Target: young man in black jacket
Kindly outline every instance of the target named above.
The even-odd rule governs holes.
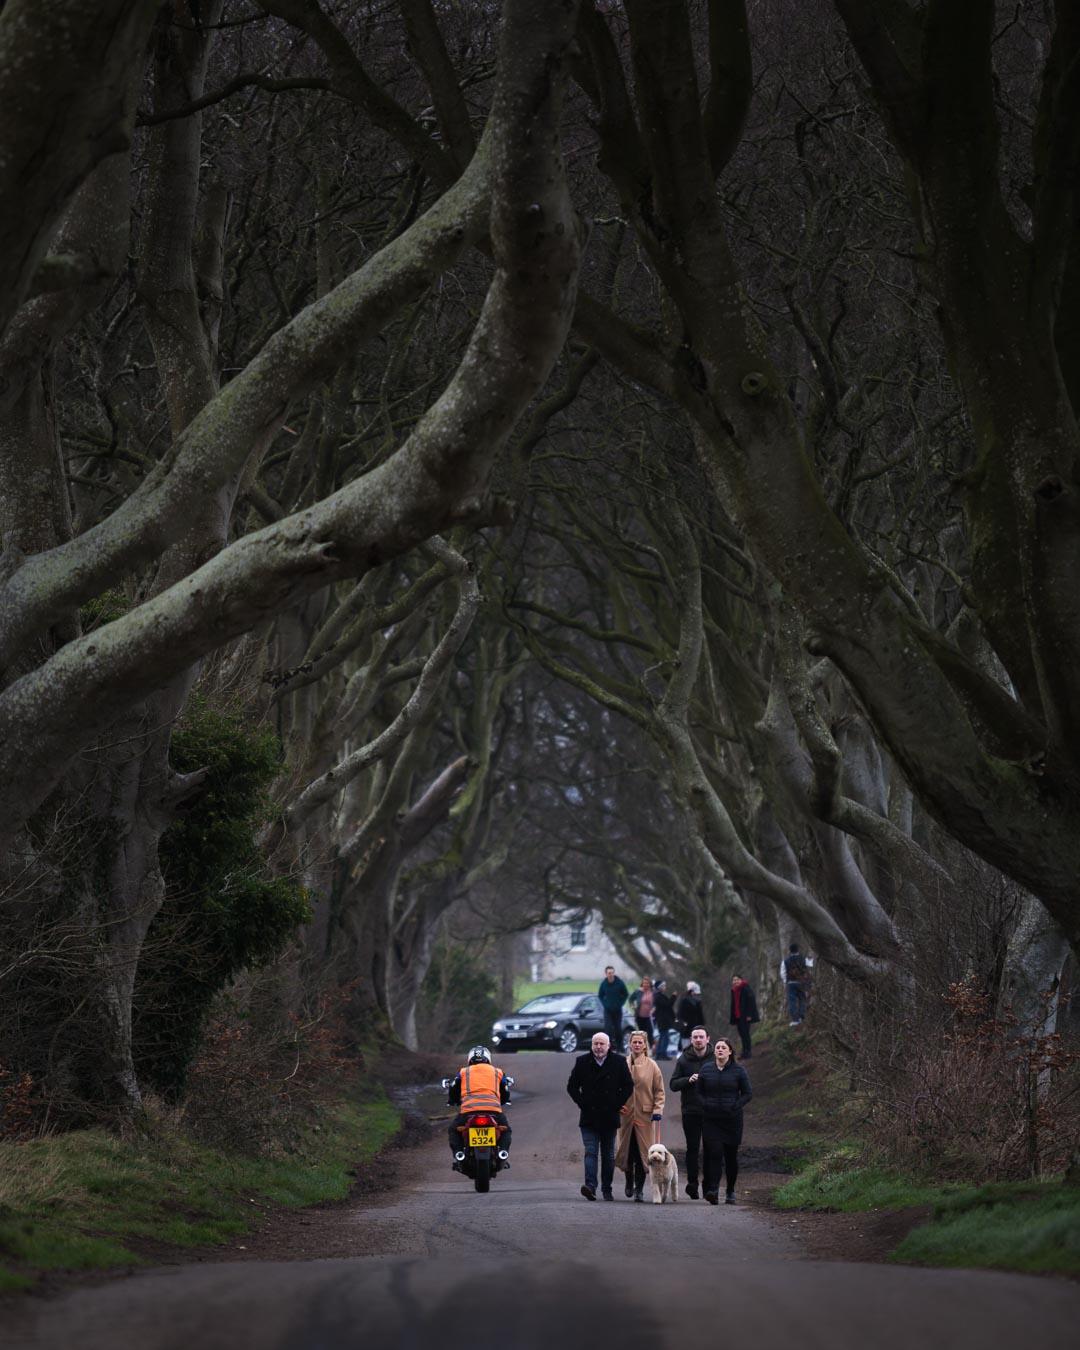
[[[598,1032],[592,1038],[590,1052],[577,1058],[567,1084],[567,1092],[580,1109],[579,1123],[584,1149],[585,1180],[580,1192],[587,1200],[595,1201],[597,1189],[597,1154],[601,1155],[600,1182],[604,1201],[613,1201],[613,1191],[615,1141],[622,1107],[634,1091],[634,1082],[623,1054],[612,1052],[610,1038],[606,1033]]]
[[[669,1089],[680,1094],[683,1130],[686,1142],[686,1194],[692,1198],[698,1198],[699,1163],[702,1141],[702,1105],[697,1084],[701,1066],[711,1060],[708,1032],[703,1026],[697,1026],[690,1031],[690,1044],[679,1056],[673,1069]]]

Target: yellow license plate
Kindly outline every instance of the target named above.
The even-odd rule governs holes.
[[[494,1147],[496,1143],[496,1127],[469,1127],[468,1138],[470,1147],[481,1147],[485,1146]]]

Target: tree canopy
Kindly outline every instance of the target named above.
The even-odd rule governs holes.
[[[221,763],[250,743],[273,760],[222,895],[277,896],[261,938],[216,956],[221,977],[288,949],[304,980],[356,980],[401,1036],[415,1044],[422,983],[447,934],[506,939],[559,909],[597,908],[630,962],[715,970],[735,946],[771,953],[799,932],[838,978],[868,989],[910,981],[945,913],[993,912],[995,956],[958,939],[950,970],[984,962],[995,985],[1031,1008],[1080,945],[1080,515],[1080,9],[1071,3],[922,0],[355,0],[116,0],[96,6],[9,0],[0,9],[0,290],[0,902],[12,919],[0,944],[0,980],[13,982],[11,1044],[42,1005],[66,1033],[25,1037],[34,1073],[111,1102],[138,1100],[132,1012],[176,917],[220,885],[213,864],[176,848],[218,809]],[[42,997],[72,961],[89,991],[78,1007]],[[106,1046],[95,1062],[65,1045]]]

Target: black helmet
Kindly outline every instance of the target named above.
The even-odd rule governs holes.
[[[474,1047],[469,1051],[468,1058],[468,1064],[486,1063],[490,1064],[492,1061],[491,1053],[485,1046],[479,1045]]]

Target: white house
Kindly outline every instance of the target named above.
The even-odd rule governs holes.
[[[535,982],[564,979],[600,981],[606,965],[613,964],[629,985],[637,980],[629,973],[604,931],[599,913],[589,911],[572,911],[552,923],[535,927],[529,934],[530,978]]]

